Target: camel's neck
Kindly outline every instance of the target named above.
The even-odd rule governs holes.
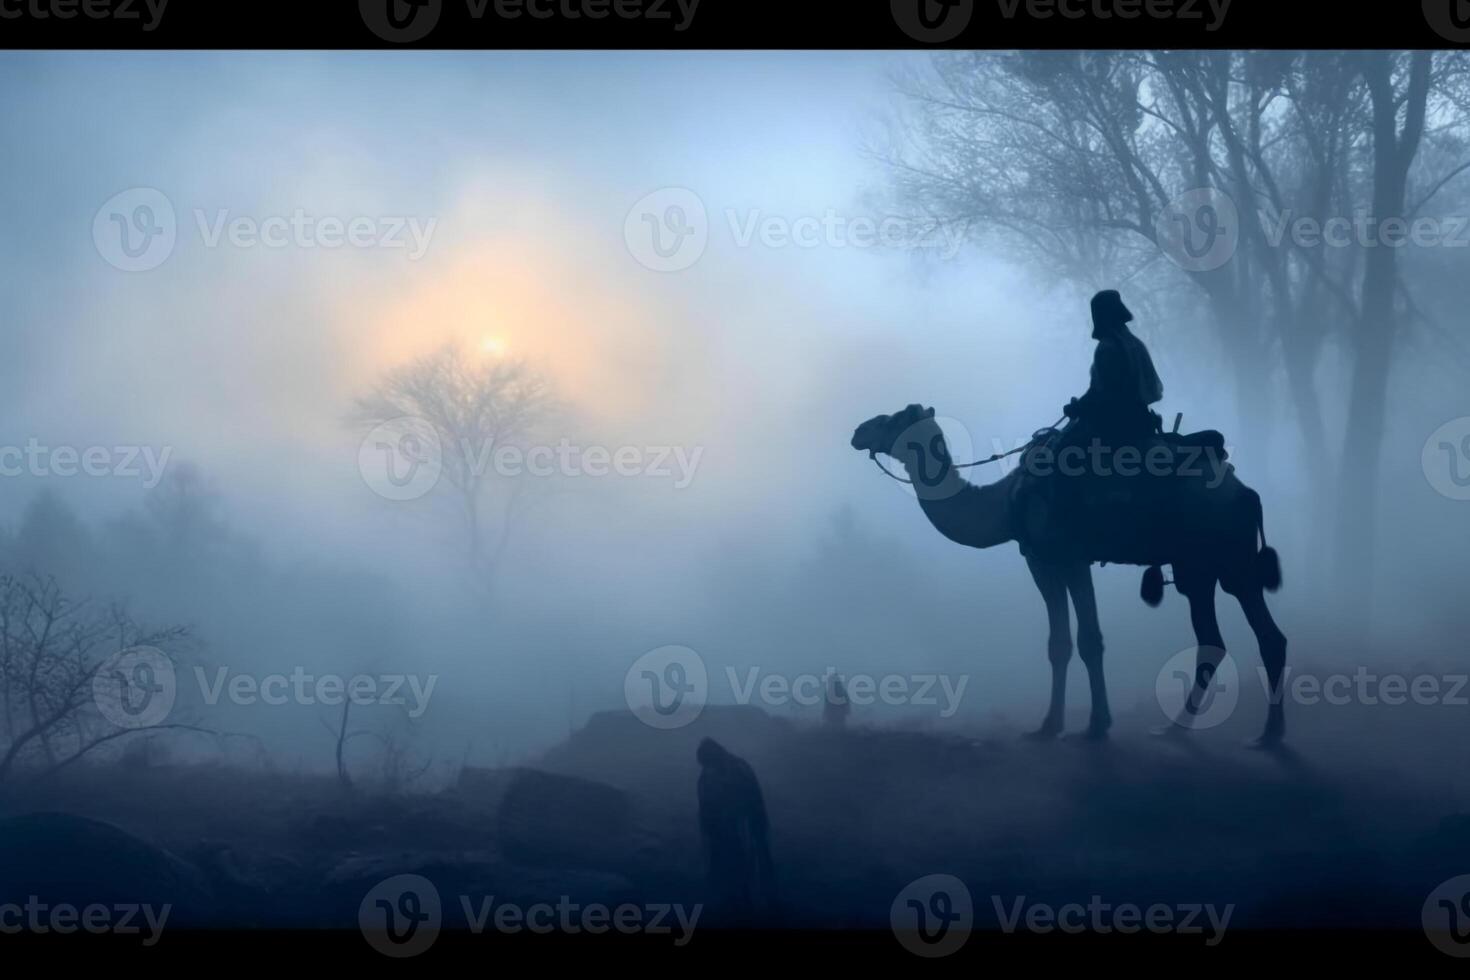
[[[961,477],[958,470],[948,463],[950,457],[939,428],[931,422],[931,426],[914,427],[903,438],[904,445],[894,445],[892,453],[903,465],[914,485],[923,512],[934,527],[953,542],[976,548],[989,548],[1015,539],[1011,507],[1011,482],[1009,478],[984,486],[972,484]]]
[[[921,508],[932,525],[950,540],[974,548],[987,548],[1015,540],[1009,499],[1010,495],[1009,480],[1003,480],[994,484],[979,486],[960,480],[963,486],[953,495],[935,499],[920,499]]]

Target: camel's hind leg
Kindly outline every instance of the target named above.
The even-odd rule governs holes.
[[[1087,670],[1091,697],[1091,714],[1086,736],[1095,739],[1105,738],[1112,722],[1108,701],[1103,668],[1104,644],[1099,621],[1090,564],[1081,562],[1066,566],[1065,577],[1077,620],[1077,651]]]
[[[1068,605],[1066,579],[1060,566],[1027,557],[1027,564],[1046,605],[1049,626],[1048,657],[1052,672],[1050,704],[1046,717],[1038,730],[1028,733],[1028,737],[1040,739],[1053,738],[1063,731],[1067,671],[1072,652],[1070,613]]]
[[[1257,747],[1271,747],[1281,742],[1285,732],[1282,681],[1286,657],[1287,640],[1276,624],[1267,606],[1262,589],[1259,585],[1253,584],[1234,593],[1257,639],[1269,686],[1267,722],[1262,734],[1253,744]]]
[[[1216,614],[1215,599],[1217,580],[1212,574],[1198,572],[1175,564],[1175,587],[1189,600],[1191,621],[1196,637],[1196,655],[1193,677],[1180,677],[1187,690],[1183,707],[1169,726],[1159,730],[1159,734],[1176,734],[1194,729],[1199,716],[1212,703],[1215,675],[1226,653]]]

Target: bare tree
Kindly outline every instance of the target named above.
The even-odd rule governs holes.
[[[68,598],[53,578],[23,578],[0,577],[0,785],[24,769],[45,776],[71,765],[106,744],[126,736],[169,729],[201,729],[177,722],[127,728],[112,724],[101,709],[94,681],[115,653],[139,647],[159,648],[176,645],[188,635],[183,627],[149,631],[141,627],[119,606],[102,607]]]
[[[525,505],[525,480],[498,477],[493,465],[494,453],[502,447],[522,448],[556,409],[553,389],[547,377],[522,359],[472,358],[459,345],[450,345],[382,376],[368,394],[359,399],[350,419],[362,428],[403,422],[431,426],[444,476],[458,497],[453,527],[463,546],[463,557],[484,589],[491,589],[519,513]]]
[[[322,719],[323,726],[335,737],[334,755],[337,778],[343,791],[352,792],[356,785],[350,773],[347,756],[349,744],[358,739],[366,738],[376,741],[380,748],[378,778],[380,789],[389,794],[398,794],[408,789],[431,769],[434,761],[432,755],[420,758],[412,747],[417,731],[414,721],[404,712],[398,713],[376,728],[350,728],[352,698],[346,698],[336,728]]]

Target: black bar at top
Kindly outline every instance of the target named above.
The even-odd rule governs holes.
[[[1470,0],[0,0],[0,48],[315,49],[546,49],[1101,48],[1448,48],[1470,46]]]

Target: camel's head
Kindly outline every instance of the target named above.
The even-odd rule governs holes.
[[[879,415],[861,424],[855,431],[851,441],[852,447],[860,451],[890,455],[893,447],[900,435],[920,421],[933,419],[936,411],[932,408],[925,408],[918,404],[911,404],[894,415]]]

